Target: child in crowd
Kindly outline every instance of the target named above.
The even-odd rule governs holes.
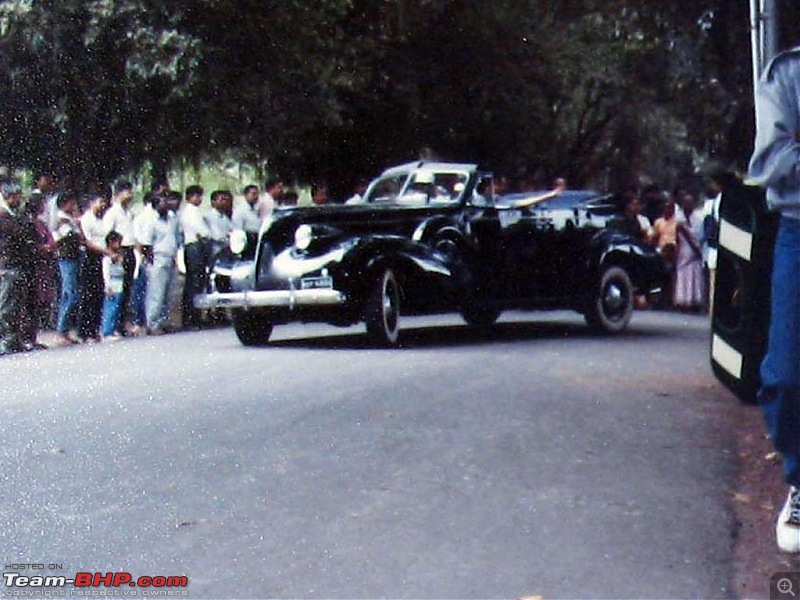
[[[116,330],[123,302],[123,285],[125,274],[121,255],[122,235],[114,230],[106,235],[106,246],[112,254],[104,256],[102,260],[102,268],[105,291],[105,296],[103,310],[102,334],[105,341],[117,341],[121,336]]]

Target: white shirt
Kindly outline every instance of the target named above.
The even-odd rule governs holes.
[[[226,244],[228,241],[230,233],[233,228],[232,220],[227,215],[216,210],[212,210],[208,216],[208,221],[210,232],[210,236],[213,241],[218,244]]]
[[[232,224],[233,228],[252,233],[258,233],[261,227],[262,221],[258,211],[258,202],[253,207],[246,201],[234,208],[232,220]]]
[[[75,219],[69,214],[63,211],[59,210],[56,216],[56,227],[53,233],[53,239],[57,242],[74,233],[79,234],[80,232],[77,220]]]
[[[274,197],[270,193],[265,193],[263,197],[260,200],[257,205],[258,209],[258,213],[262,221],[270,217],[274,211],[276,204]]]
[[[151,245],[144,241],[146,235],[148,235],[148,229],[153,221],[158,220],[158,214],[151,204],[147,204],[139,214],[134,218],[134,232],[137,242],[143,245]]]
[[[710,215],[719,225],[719,212],[722,193],[721,193],[707,200],[704,204],[702,214],[703,212],[703,218]],[[703,249],[705,262],[709,269],[717,269],[717,247],[709,247],[708,243],[705,243]]]
[[[153,211],[156,215],[156,219],[148,219],[143,225],[141,243],[148,246],[152,246],[154,255],[165,256],[174,258],[181,243],[180,225],[177,216],[170,212],[163,218]]]
[[[107,233],[105,228],[103,219],[97,217],[91,209],[84,212],[80,219],[80,224],[86,241],[102,248],[106,248],[106,242],[105,238]]]
[[[124,269],[121,258],[114,262],[110,256],[104,256],[102,262],[102,269],[105,288],[113,294],[117,294],[122,293],[124,277]]]
[[[56,193],[45,194],[38,189],[33,189],[33,193],[37,193],[42,195],[44,199],[43,202],[44,209],[39,218],[47,225],[51,232],[55,229],[59,210],[57,206],[58,194]]]
[[[128,247],[134,246],[136,242],[134,224],[134,214],[130,207],[126,210],[119,204],[113,204],[106,213],[103,219],[103,223],[107,234],[111,231],[117,231],[122,237],[122,247]]]
[[[648,218],[644,215],[638,214],[637,216],[637,220],[641,228],[644,235],[648,237],[652,234],[652,227],[650,222]]]
[[[200,240],[209,238],[211,234],[209,226],[205,216],[199,206],[187,203],[183,208],[180,215],[180,224],[182,228],[185,242],[187,245],[196,242]]]

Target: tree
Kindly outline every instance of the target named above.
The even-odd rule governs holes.
[[[82,182],[105,180],[141,167],[145,161],[162,159],[176,150],[163,142],[184,124],[175,119],[176,110],[196,82],[194,67],[198,58],[197,41],[174,27],[181,13],[164,9],[160,3],[147,0],[99,0],[90,2],[79,0],[7,0],[0,5],[0,89],[5,101],[1,111],[2,158],[8,165],[55,169]]]
[[[180,0],[0,0],[0,160],[11,166],[54,168],[83,180],[107,179],[150,165],[163,172],[175,161],[197,161],[235,155],[285,177],[307,182],[326,180],[337,195],[345,195],[351,182],[395,162],[409,160],[428,147],[443,158],[481,162],[499,172],[538,177],[544,186],[555,175],[567,176],[573,185],[623,186],[655,179],[666,186],[686,177],[707,156],[741,167],[746,162],[753,134],[747,3],[724,0],[501,0],[491,3],[474,0]],[[798,11],[789,0],[781,0],[787,28],[798,22]]]

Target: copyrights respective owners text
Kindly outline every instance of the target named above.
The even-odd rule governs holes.
[[[67,575],[53,574],[52,571],[69,571],[71,567],[58,563],[19,562],[6,564],[2,579],[5,589],[2,595],[6,597],[114,597],[188,597],[188,577],[184,575],[148,575],[134,576],[128,572],[101,572],[79,571]]]

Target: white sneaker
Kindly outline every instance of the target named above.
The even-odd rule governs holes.
[[[796,553],[800,552],[800,488],[791,487],[785,504],[780,514],[776,527],[776,534],[778,546],[782,551],[790,553]]]

